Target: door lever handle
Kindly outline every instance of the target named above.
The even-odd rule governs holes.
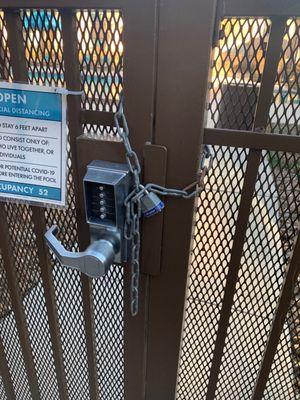
[[[115,258],[115,254],[118,253],[120,246],[120,240],[112,233],[90,244],[84,252],[75,252],[67,251],[56,236],[58,232],[58,227],[54,224],[45,234],[46,245],[51,249],[61,264],[69,268],[78,270],[92,278],[97,278],[105,275],[108,269],[112,264]]]

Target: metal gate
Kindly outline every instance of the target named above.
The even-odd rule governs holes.
[[[300,313],[299,298],[300,238],[298,232],[300,197],[300,140],[299,136],[300,102],[300,6],[296,1],[240,0],[147,0],[78,0],[72,4],[59,0],[0,0],[0,77],[4,80],[65,87],[70,90],[83,90],[82,98],[68,97],[68,207],[64,210],[9,203],[0,203],[0,288],[0,399],[41,399],[162,400],[225,399],[278,400],[300,398]],[[98,159],[125,163],[123,146],[114,126],[113,114],[117,108],[123,87],[125,94],[125,107],[133,144],[143,164],[144,181],[180,188],[195,180],[203,142],[211,149],[213,164],[205,181],[205,187],[196,200],[167,199],[164,213],[143,222],[139,314],[133,318],[130,314],[130,265],[112,266],[105,278],[93,279],[62,267],[48,251],[43,238],[45,230],[55,223],[59,226],[62,243],[71,251],[83,250],[89,242],[81,183],[88,163]]]

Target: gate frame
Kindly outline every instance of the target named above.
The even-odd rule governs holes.
[[[274,134],[205,128],[205,110],[211,45],[218,28],[218,23],[223,16],[270,17],[277,28],[273,36],[271,31],[269,52],[258,102],[255,127],[265,127],[268,109],[272,96],[274,74],[277,70],[277,60],[278,41],[282,40],[282,21],[290,16],[300,15],[300,5],[291,0],[287,0],[283,11],[281,0],[212,0],[163,0],[149,0],[144,4],[139,0],[77,0],[76,5],[64,4],[63,0],[0,0],[0,6],[8,15],[18,8],[57,8],[64,19],[63,35],[66,39],[70,33],[75,41],[71,8],[122,9],[124,21],[124,41],[126,45],[124,68],[126,95],[126,112],[133,137],[133,143],[142,161],[145,142],[167,147],[167,160],[162,160],[167,163],[166,184],[173,187],[184,187],[196,178],[202,143],[228,145],[251,148],[248,164],[251,184],[244,194],[245,199],[249,197],[258,168],[261,150],[266,149],[291,151],[300,150],[300,138]],[[175,396],[178,364],[182,331],[194,212],[194,200],[167,199],[163,220],[159,221],[163,229],[162,243],[156,244],[155,251],[160,252],[160,265],[148,274],[141,274],[141,303],[139,316],[132,319],[129,313],[129,293],[130,281],[129,268],[125,266],[125,400],[173,400]],[[80,243],[82,249],[87,243],[87,226],[84,219],[84,206],[82,192],[79,185],[87,163],[94,155],[110,161],[124,161],[124,153],[120,143],[87,139],[81,136],[81,126],[83,122],[113,125],[113,114],[81,110],[78,99],[69,98],[69,108],[78,112],[78,119],[70,116],[73,160],[77,182],[77,206]],[[255,390],[253,400],[261,399],[278,342],[295,279],[295,274],[299,272],[300,249],[299,236],[278,305]],[[9,254],[9,242],[2,234],[4,255],[9,281],[9,286],[18,325],[30,386],[34,398],[39,398],[33,365],[23,310],[14,277],[13,263]],[[228,311],[233,299],[227,295],[226,311],[222,310],[218,335],[218,345],[214,353],[214,372],[211,377],[207,399],[213,399],[230,315]],[[55,339],[57,332],[51,278],[46,269],[43,278],[48,313],[55,316],[50,322],[52,344],[57,355],[56,368],[62,373],[60,348]],[[79,76],[74,65],[76,49],[71,46],[65,51],[67,89],[77,90],[79,86]],[[82,277],[85,309],[86,333],[93,329],[94,321],[90,281]],[[96,399],[98,395],[94,337],[90,336],[87,346],[91,368],[90,372],[91,400]],[[237,248],[234,265],[239,265],[249,205],[242,203],[246,210],[241,210],[243,235],[235,240]],[[234,287],[235,275],[233,271],[226,285],[227,292]],[[13,388],[8,374],[4,378],[7,394]],[[45,247],[40,239],[37,244],[41,256],[45,251]],[[0,220],[5,223],[5,214],[1,205]],[[5,368],[5,358],[1,352],[1,368]],[[149,178],[158,171],[151,170],[146,174]],[[37,211],[34,218],[36,223],[41,213]],[[62,379],[61,394],[65,391]],[[46,227],[42,224],[39,234]],[[48,268],[44,258],[43,267]],[[184,142],[185,154],[181,151]]]

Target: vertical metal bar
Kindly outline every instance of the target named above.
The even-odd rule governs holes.
[[[277,348],[285,318],[289,308],[293,293],[294,285],[299,272],[300,258],[300,239],[299,235],[296,244],[290,264],[288,268],[283,286],[281,290],[281,294],[271,329],[263,358],[260,367],[252,397],[253,400],[258,400],[262,398]],[[257,110],[255,124],[256,129],[264,130],[268,121],[269,111],[273,95],[274,86],[276,81],[277,71],[281,53],[284,34],[286,27],[286,17],[272,17],[272,26],[264,71]],[[279,199],[280,204],[282,209],[281,199]]]
[[[0,234],[4,265],[6,270],[8,285],[12,301],[12,306],[15,316],[25,365],[31,393],[34,400],[40,398],[38,383],[27,327],[21,296],[16,278],[16,272],[12,253],[12,249],[9,240],[9,228],[6,216],[4,202],[0,206],[0,219],[2,227]],[[18,11],[14,10],[5,11],[5,17],[7,25],[8,39],[8,44],[11,55],[11,63],[13,70],[18,71],[20,66],[24,61],[24,53],[20,52],[19,53],[18,44],[16,40],[16,35],[21,29]],[[14,79],[18,79],[17,75]]]
[[[271,20],[272,22],[268,45],[266,53],[264,69],[260,88],[254,123],[254,130],[264,130],[268,121],[269,111],[272,102],[274,86],[276,81],[277,71],[281,52],[284,33],[286,25],[286,17],[273,17]]]
[[[241,197],[236,226],[228,269],[228,273],[220,317],[219,324],[212,363],[210,376],[209,380],[206,400],[214,400],[215,394],[224,348],[234,296],[236,284],[238,279],[238,273],[241,260],[251,207],[254,190],[262,152],[261,150],[255,150],[251,149],[248,156],[247,164]]]
[[[70,140],[72,163],[74,174],[74,181],[76,204],[78,232],[79,246],[80,250],[85,249],[89,243],[89,232],[85,219],[83,194],[81,189],[81,183],[78,177],[77,147],[76,144],[77,137],[81,135],[80,108],[81,96],[68,96],[67,102],[68,108],[68,123]],[[77,91],[81,90],[79,65],[76,23],[75,14],[74,10],[61,9],[62,27],[62,33],[64,46],[65,77],[67,89]],[[81,276],[85,327],[87,348],[89,384],[90,392],[90,399],[97,400],[99,390],[98,386],[96,357],[94,319],[94,311],[92,297],[92,280],[83,274]]]
[[[166,185],[181,188],[194,180],[199,167],[200,147],[203,139],[204,111],[205,107],[211,46],[216,6],[216,2],[211,0],[165,0],[160,3],[159,12],[157,82],[156,96],[155,143],[166,146],[168,152]],[[149,309],[146,377],[146,400],[173,400],[175,396],[183,317],[190,252],[194,210],[194,200],[166,199],[164,218],[161,265],[161,275],[150,277],[149,294]]]
[[[14,80],[19,81],[27,82],[28,78],[26,70],[26,63],[23,43],[21,19],[19,13],[20,10],[14,9],[4,9],[4,17],[6,21],[7,33],[7,40],[8,46],[10,53],[10,61],[12,69],[14,76]]]
[[[28,331],[20,293],[16,277],[16,273],[11,246],[9,240],[9,229],[3,202],[0,206],[0,221],[1,225],[0,234],[0,240],[4,265],[7,277],[7,281],[12,303],[12,307],[15,317],[23,356],[30,389],[33,400],[39,400],[40,396],[37,377],[29,339]]]
[[[16,400],[16,398],[14,390],[11,376],[9,367],[7,361],[3,344],[1,338],[0,340],[0,374],[1,374],[4,387],[6,395],[9,400]]]
[[[49,326],[54,362],[60,399],[64,400],[68,398],[68,393],[64,366],[60,331],[58,323],[58,319],[54,288],[53,285],[52,270],[48,255],[48,250],[45,245],[44,234],[46,230],[46,226],[44,210],[39,208],[33,208],[33,212],[32,216],[34,225],[34,232],[36,236],[36,241],[38,252],[38,257],[40,265],[42,281],[45,295],[45,301]]]
[[[275,353],[276,353],[285,319],[288,312],[293,295],[293,290],[298,276],[300,272],[300,233],[298,236],[293,252],[281,292],[279,301],[273,321],[271,330],[260,368],[254,391],[253,390],[252,400],[258,400],[262,399],[271,368]]]
[[[62,348],[59,328],[57,320],[57,311],[53,286],[51,267],[47,256],[48,252],[45,247],[44,240],[44,234],[46,230],[45,214],[43,209],[35,207],[31,207],[32,215],[34,226],[34,232],[36,236],[36,242],[43,286],[45,295],[45,301],[47,312],[54,361],[58,385],[59,393],[61,399],[67,399],[67,387],[64,367],[62,357]],[[28,82],[28,71],[26,61],[24,56],[25,52],[22,31],[21,19],[18,12],[12,12],[11,10],[5,12],[7,24],[8,38],[8,46],[10,50],[12,70],[16,81]]]
[[[131,133],[132,142],[142,164],[143,154],[144,144],[152,139],[154,119],[154,107],[157,35],[157,17],[158,0],[141,1],[137,0],[125,0],[122,9],[124,21],[124,76],[125,98],[125,109]],[[149,276],[141,274],[140,279],[139,302],[139,314],[133,318],[130,313],[130,296],[131,276],[130,265],[124,267],[124,358],[125,400],[145,399],[145,389],[147,346],[146,348],[147,336],[148,302]]]
[[[250,160],[251,155],[255,150],[250,150],[247,169],[249,175],[248,179],[252,180],[252,188],[247,186],[251,183],[247,181],[247,172],[246,172],[243,190],[248,190],[248,204],[246,203],[247,197],[242,195],[237,223],[236,224],[236,232],[232,250],[231,258],[223,302],[213,359],[212,363],[207,395],[207,400],[214,399],[217,383],[229,322],[235,289],[238,277],[238,270],[242,253],[244,239],[246,232],[248,219],[251,205],[252,195],[255,185],[255,177],[257,173],[259,165],[259,158],[255,160]],[[267,123],[270,106],[272,99],[278,64],[285,25],[285,19],[276,17],[272,21],[272,26],[266,56],[266,61],[255,115],[254,126],[255,129],[264,129]],[[245,210],[240,215],[242,207]],[[240,219],[244,217],[242,225]],[[255,171],[255,164],[258,165]]]

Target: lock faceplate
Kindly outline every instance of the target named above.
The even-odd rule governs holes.
[[[119,264],[128,260],[128,243],[124,238],[124,233],[125,211],[124,202],[130,190],[132,180],[130,172],[127,165],[102,161],[94,161],[88,165],[86,174],[83,180],[85,201],[86,217],[87,222],[90,226],[91,242],[100,240],[112,234],[120,241],[119,251],[115,255],[114,262]]]

